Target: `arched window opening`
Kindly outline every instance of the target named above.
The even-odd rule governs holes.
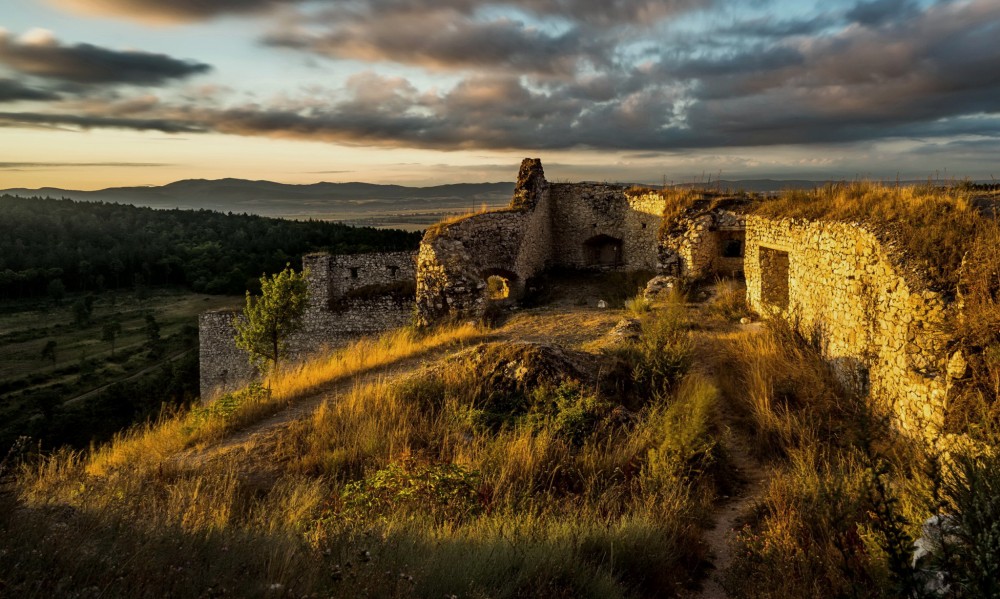
[[[510,296],[510,287],[509,280],[499,275],[492,275],[487,278],[487,289],[486,287],[487,299],[494,301],[507,300]]]

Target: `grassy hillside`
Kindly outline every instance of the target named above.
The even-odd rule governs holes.
[[[552,285],[534,307],[499,316],[496,328],[452,324],[433,331],[402,330],[364,341],[271,379],[203,406],[175,412],[86,451],[12,455],[0,463],[0,539],[0,591],[12,595],[316,597],[733,597],[750,599],[804,597],[994,597],[1000,595],[1000,451],[998,364],[996,264],[989,249],[972,243],[977,269],[965,268],[956,281],[976,322],[958,324],[976,376],[962,407],[965,420],[925,444],[891,428],[888,407],[843,389],[815,347],[779,323],[746,322],[745,290],[737,281],[715,281],[649,301],[634,297],[621,309],[595,309],[622,280],[582,277]],[[937,530],[947,532],[913,567],[913,542]],[[820,218],[839,218],[834,205],[809,207]]]
[[[71,296],[58,303],[46,302],[4,303],[0,316],[0,446],[5,451],[19,436],[26,435],[49,447],[67,443],[84,448],[93,440],[104,440],[117,431],[145,418],[157,416],[162,404],[178,405],[191,400],[198,392],[197,314],[208,309],[239,306],[240,297],[196,295],[179,291],[159,290],[137,294],[107,292],[97,296]],[[119,329],[112,344],[103,338],[105,328],[115,323]],[[83,319],[75,308],[85,301],[91,308]],[[168,372],[170,381],[157,380]]]
[[[959,535],[975,532],[999,510],[1000,466],[995,453],[964,453],[953,443],[938,454],[893,433],[883,413],[839,388],[818,353],[786,329],[734,323],[745,312],[738,283],[721,283],[691,292],[704,303],[689,303],[676,293],[661,304],[629,301],[629,312],[578,306],[595,288],[574,291],[490,331],[466,325],[420,334],[405,330],[360,343],[273,381],[272,396],[253,386],[205,408],[178,413],[87,452],[33,458],[14,468],[0,512],[2,590],[15,596],[35,597],[79,589],[102,596],[614,597],[712,596],[715,581],[733,597],[901,597],[922,588],[921,574],[909,566],[911,546],[929,514],[950,513]],[[989,596],[993,563],[971,559],[998,537],[982,534],[951,547],[960,562],[931,564],[971,590],[964,597]],[[641,319],[637,338],[604,336],[627,313]],[[744,496],[738,518],[724,519],[734,496]],[[729,523],[716,535],[709,529],[713,520]]]

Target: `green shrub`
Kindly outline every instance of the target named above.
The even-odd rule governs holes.
[[[951,455],[949,473],[942,477],[941,490],[943,509],[946,513],[947,530],[941,539],[942,543],[934,557],[931,567],[944,573],[944,583],[950,587],[955,596],[963,598],[1000,597],[1000,457],[995,450],[978,456],[967,455]]]
[[[349,523],[362,524],[391,517],[396,518],[400,514],[421,514],[430,516],[437,522],[460,522],[483,512],[483,506],[479,492],[481,481],[478,473],[469,471],[455,464],[439,464],[421,463],[412,459],[392,463],[361,480],[349,484],[343,489],[337,514]]]
[[[688,325],[685,318],[667,308],[642,323],[642,330],[638,339],[624,344],[608,351],[609,355],[623,361],[630,370],[630,376],[624,381],[625,391],[642,398],[649,399],[667,394],[690,366],[693,358],[693,343],[687,330]]]
[[[219,397],[204,407],[194,409],[191,413],[193,426],[196,427],[209,421],[226,421],[248,405],[265,403],[270,398],[270,391],[258,382],[254,382],[239,391],[227,393]]]

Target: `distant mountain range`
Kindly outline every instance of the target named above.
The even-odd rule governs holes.
[[[511,199],[514,183],[453,184],[428,187],[411,187],[362,183],[321,183],[297,185],[238,179],[205,180],[194,179],[179,181],[161,186],[120,187],[91,191],[84,191],[45,187],[38,189],[7,189],[0,192],[20,196],[36,196],[129,204],[161,209],[201,209],[295,219],[319,219],[345,222],[349,224],[419,229],[439,220],[442,216],[478,209],[484,204],[491,206],[505,205]]]
[[[298,185],[228,178],[217,180],[191,179],[160,186],[120,187],[91,191],[82,191],[47,187],[36,189],[15,188],[0,190],[0,193],[30,197],[35,196],[129,204],[162,209],[207,209],[224,212],[248,213],[281,218],[334,220],[350,224],[413,229],[423,228],[447,215],[478,209],[483,205],[494,207],[505,205],[513,194],[514,182],[452,184],[427,187],[413,187],[364,183],[321,183]],[[734,191],[771,192],[787,189],[808,189],[825,184],[825,181],[799,180],[745,179],[714,181],[710,183],[677,184],[677,188],[708,187]],[[900,183],[923,183],[927,181],[906,181]]]

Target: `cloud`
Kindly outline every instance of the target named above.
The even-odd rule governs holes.
[[[483,22],[453,10],[427,9],[416,14],[405,13],[349,15],[345,17],[338,12],[328,14],[323,31],[300,26],[274,33],[265,39],[265,44],[307,51],[330,57],[368,61],[389,61],[436,69],[479,68],[500,66],[521,72],[573,74],[579,60],[588,57],[595,60],[606,51],[598,42],[574,28],[562,33],[552,33],[506,17]]]
[[[202,20],[225,14],[245,14],[265,11],[279,5],[296,2],[300,0],[172,0],[168,1],[156,0],[53,0],[57,4],[81,13],[117,16],[142,21],[158,23],[176,23]]]
[[[140,130],[153,130],[168,133],[194,133],[207,131],[204,127],[188,122],[181,122],[160,118],[122,118],[110,116],[72,114],[16,112],[0,112],[0,126],[47,125],[60,125],[76,127],[83,129],[108,128]]]
[[[207,64],[176,59],[166,55],[135,51],[122,51],[112,50],[85,43],[70,45],[63,44],[54,38],[51,33],[35,30],[16,40],[9,34],[0,32],[0,62],[25,75],[78,84],[118,84],[157,85],[207,72],[212,68]]]
[[[13,162],[12,162],[0,162],[0,170],[14,170],[18,171],[26,169],[48,169],[104,167],[145,168],[165,167],[174,165],[163,163],[112,162]]]
[[[43,101],[56,100],[60,98],[59,94],[53,91],[32,87],[15,80],[10,79],[0,78],[0,103],[20,101]]]
[[[913,0],[875,0],[866,2],[860,2],[847,11],[846,16],[849,20],[868,26],[876,26],[886,23],[897,22],[902,19],[915,17],[919,12],[919,8]]]
[[[923,9],[881,0],[805,20],[758,27],[741,36],[730,24],[725,35],[715,37],[712,30],[676,39],[629,25],[601,29],[594,24],[614,14],[621,24],[652,5],[640,2],[582,2],[562,26],[543,27],[538,21],[478,13],[470,0],[447,0],[419,13],[409,0],[377,0],[328,8],[311,27],[299,22],[280,43],[345,58],[447,69],[452,77],[446,85],[421,77],[386,76],[370,71],[353,74],[339,90],[303,89],[301,99],[289,93],[267,103],[226,104],[190,95],[168,101],[146,95],[104,105],[55,106],[51,111],[0,115],[2,122],[86,127],[111,127],[323,140],[344,144],[443,149],[538,149],[593,148],[641,153],[710,148],[829,144],[900,138],[933,140],[965,135],[1000,137],[1000,47],[995,41],[1000,25],[1000,6],[993,0],[946,2]],[[522,0],[516,6],[541,14],[562,4],[555,0]],[[39,34],[30,48],[62,47]],[[664,3],[671,10],[696,4]]]
[[[506,0],[487,2],[476,0],[441,0],[432,4],[435,9],[447,9],[472,14],[487,7],[496,7],[520,10],[541,16],[568,17],[574,20],[603,26],[622,23],[648,23],[668,16],[714,4],[714,0]],[[227,14],[246,14],[267,11],[284,5],[305,4],[306,0],[164,0],[53,0],[65,7],[82,12],[104,14],[152,22],[187,22],[207,19]],[[427,3],[414,0],[369,0],[365,2],[345,2],[341,0],[314,0],[313,4],[351,10],[363,5],[372,13],[383,15],[405,13],[415,14],[430,9]]]

